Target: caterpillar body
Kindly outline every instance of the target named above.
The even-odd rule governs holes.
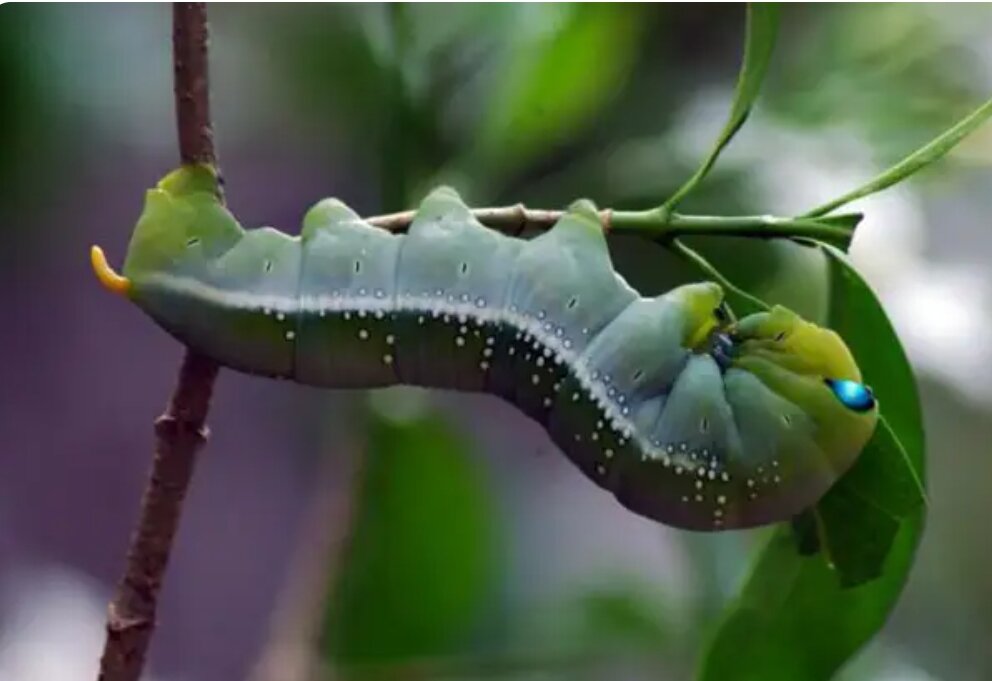
[[[577,201],[552,229],[531,240],[509,237],[481,225],[451,189],[437,189],[423,201],[407,234],[395,234],[369,225],[337,199],[322,200],[305,215],[301,236],[292,237],[270,228],[244,230],[216,197],[216,177],[209,167],[191,166],[172,172],[150,191],[129,247],[122,276],[115,275],[94,247],[94,268],[106,285],[126,295],[178,340],[236,370],[330,388],[367,388],[401,384],[490,393],[508,400],[546,429],[554,443],[590,478],[634,512],[677,527],[698,530],[745,528],[788,519],[816,502],[855,460],[876,427],[877,406],[844,342],[833,332],[805,321],[781,306],[733,322],[716,283],[689,284],[650,299],[640,296],[613,269],[597,213],[589,201]]]

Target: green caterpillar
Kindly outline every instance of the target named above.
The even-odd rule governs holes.
[[[781,306],[734,322],[715,283],[686,284],[655,298],[643,298],[614,271],[595,209],[589,201],[577,201],[552,230],[530,240],[509,237],[480,225],[452,189],[438,188],[423,201],[406,236],[371,227],[337,199],[322,200],[307,213],[300,238],[266,228],[245,231],[216,197],[217,180],[211,167],[193,166],[174,171],[149,191],[120,276],[112,271],[96,246],[92,255],[96,273],[107,287],[129,298],[179,341],[235,370],[332,388],[364,388],[402,384],[491,393],[508,400],[545,428],[554,442],[586,475],[635,512],[674,526],[696,530],[744,528],[786,520],[815,503],[852,464],[874,431],[879,410],[847,347],[834,332],[809,323]]]

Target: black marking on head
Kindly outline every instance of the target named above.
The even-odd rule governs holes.
[[[572,296],[569,300],[567,304],[567,309],[571,309],[575,308],[578,303],[578,297],[574,296]]]
[[[361,272],[361,261],[359,260],[355,260],[354,263],[354,271],[356,274]]]
[[[639,382],[643,378],[644,374],[644,370],[639,368],[633,373],[632,380],[635,382]]]
[[[459,270],[461,275],[464,275],[468,273],[469,268],[468,263],[463,261],[464,262],[461,262]]]
[[[186,243],[186,247],[191,247],[196,245],[200,243],[200,239],[197,237],[193,237],[189,239],[188,239]]]
[[[264,270],[266,273],[271,272],[273,265],[272,261],[270,260],[266,260],[264,264]]]
[[[725,301],[723,301],[713,310],[714,317],[722,324],[728,323],[732,317],[729,307]]]

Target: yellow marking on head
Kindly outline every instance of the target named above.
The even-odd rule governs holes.
[[[90,252],[90,258],[93,269],[96,276],[102,285],[108,290],[119,295],[127,295],[131,287],[131,283],[129,279],[118,274],[109,264],[102,249],[99,246],[93,245]]]

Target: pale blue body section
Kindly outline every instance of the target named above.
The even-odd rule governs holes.
[[[423,202],[400,248],[395,299],[397,309],[416,311],[402,316],[399,364],[402,382],[466,390],[481,390],[485,388],[487,371],[483,353],[497,315],[503,309],[508,277],[524,242],[508,238],[479,224],[453,190],[442,188],[431,193]]]
[[[297,381],[346,388],[387,386],[400,382],[395,356],[396,330],[394,295],[400,248],[405,238],[370,226],[340,201],[329,199],[321,202],[309,211],[305,218],[302,236],[305,254],[297,295],[301,309],[298,326],[296,369]]]

